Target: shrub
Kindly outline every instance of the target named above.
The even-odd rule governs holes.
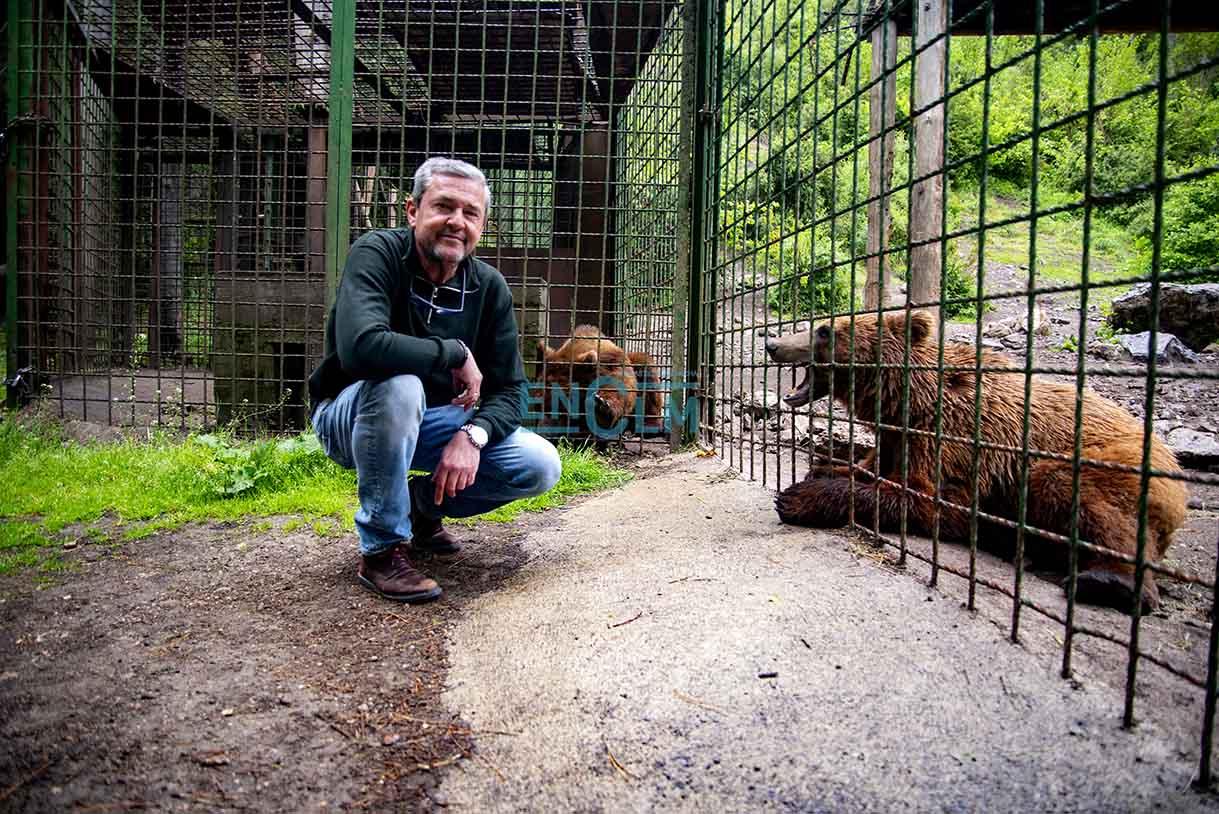
[[[1171,186],[1165,192],[1162,218],[1161,271],[1204,270],[1186,279],[1193,282],[1219,281],[1219,174],[1213,174],[1204,178]],[[1141,234],[1137,242],[1139,256],[1135,263],[1135,272],[1148,276],[1152,269],[1152,228],[1151,217],[1139,219]]]

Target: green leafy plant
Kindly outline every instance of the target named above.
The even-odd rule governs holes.
[[[253,443],[239,443],[226,436],[212,434],[197,436],[197,442],[213,452],[215,465],[211,470],[211,482],[216,495],[233,496],[256,492],[259,488],[272,482],[281,484],[289,475],[298,475],[325,465],[327,459],[316,437],[311,432],[294,437]]]

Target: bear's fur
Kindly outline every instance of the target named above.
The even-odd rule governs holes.
[[[907,529],[929,536],[935,523],[936,420],[938,347],[932,317],[923,311],[911,314],[909,362],[905,361],[906,314],[888,314],[880,332],[876,315],[855,315],[853,344],[850,317],[818,323],[813,331],[767,341],[767,350],[776,362],[809,365],[806,381],[784,399],[794,407],[830,394],[860,420],[874,420],[880,394],[879,469],[874,450],[856,467],[853,495],[855,517],[868,526],[878,510],[882,530],[898,530],[903,499],[901,468],[904,375],[909,365],[908,427],[927,434],[907,434],[908,478]],[[1079,503],[1080,568],[1076,595],[1082,601],[1132,611],[1143,441],[1143,423],[1115,404],[1087,389],[1083,390]],[[976,489],[980,512],[1017,520],[1026,376],[1005,355],[982,350],[981,447],[977,456]],[[1031,388],[1029,450],[1063,457],[1031,456],[1028,472],[1027,525],[1068,537],[1071,523],[1076,386],[1033,377]],[[974,480],[975,347],[949,342],[944,348],[940,495],[945,502],[938,516],[942,539],[969,539]],[[783,522],[820,527],[846,526],[852,493],[847,466],[816,465],[803,480],[780,493],[775,504]],[[1146,562],[1160,561],[1187,512],[1187,492],[1180,480],[1151,476],[1147,499]],[[1157,436],[1150,440],[1150,465],[1157,472],[1180,473],[1174,455]],[[1142,608],[1156,608],[1159,596],[1151,570],[1143,573]],[[992,535],[1001,525],[986,524],[983,534]]]
[[[602,333],[595,325],[578,325],[572,335],[557,349],[552,349],[544,342],[538,341],[538,360],[541,366],[545,405],[543,426],[570,425],[582,415],[557,415],[551,408],[551,399],[555,388],[565,396],[571,392],[579,399],[571,408],[582,411],[586,390],[596,382],[597,390],[593,397],[596,427],[603,431],[615,427],[625,417],[628,421],[640,406],[646,427],[659,427],[662,422],[663,396],[657,369],[650,355],[642,352],[627,352]],[[642,395],[643,404],[636,404]]]

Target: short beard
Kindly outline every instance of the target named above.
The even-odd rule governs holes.
[[[437,263],[442,264],[446,262],[446,259],[440,255],[437,247],[437,243],[433,242],[430,246],[426,246],[422,247],[424,254],[431,260]],[[461,257],[458,261],[459,264],[469,257],[474,252],[463,253]]]

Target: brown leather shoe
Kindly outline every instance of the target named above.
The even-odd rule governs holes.
[[[412,509],[411,516],[412,539],[411,546],[413,552],[445,562],[457,559],[462,551],[461,545],[455,537],[443,528],[442,520],[427,517]]]
[[[386,551],[372,556],[363,556],[357,577],[363,585],[384,598],[394,601],[415,604],[434,600],[442,594],[442,590],[436,581],[419,571],[410,560],[405,545],[399,544]]]

